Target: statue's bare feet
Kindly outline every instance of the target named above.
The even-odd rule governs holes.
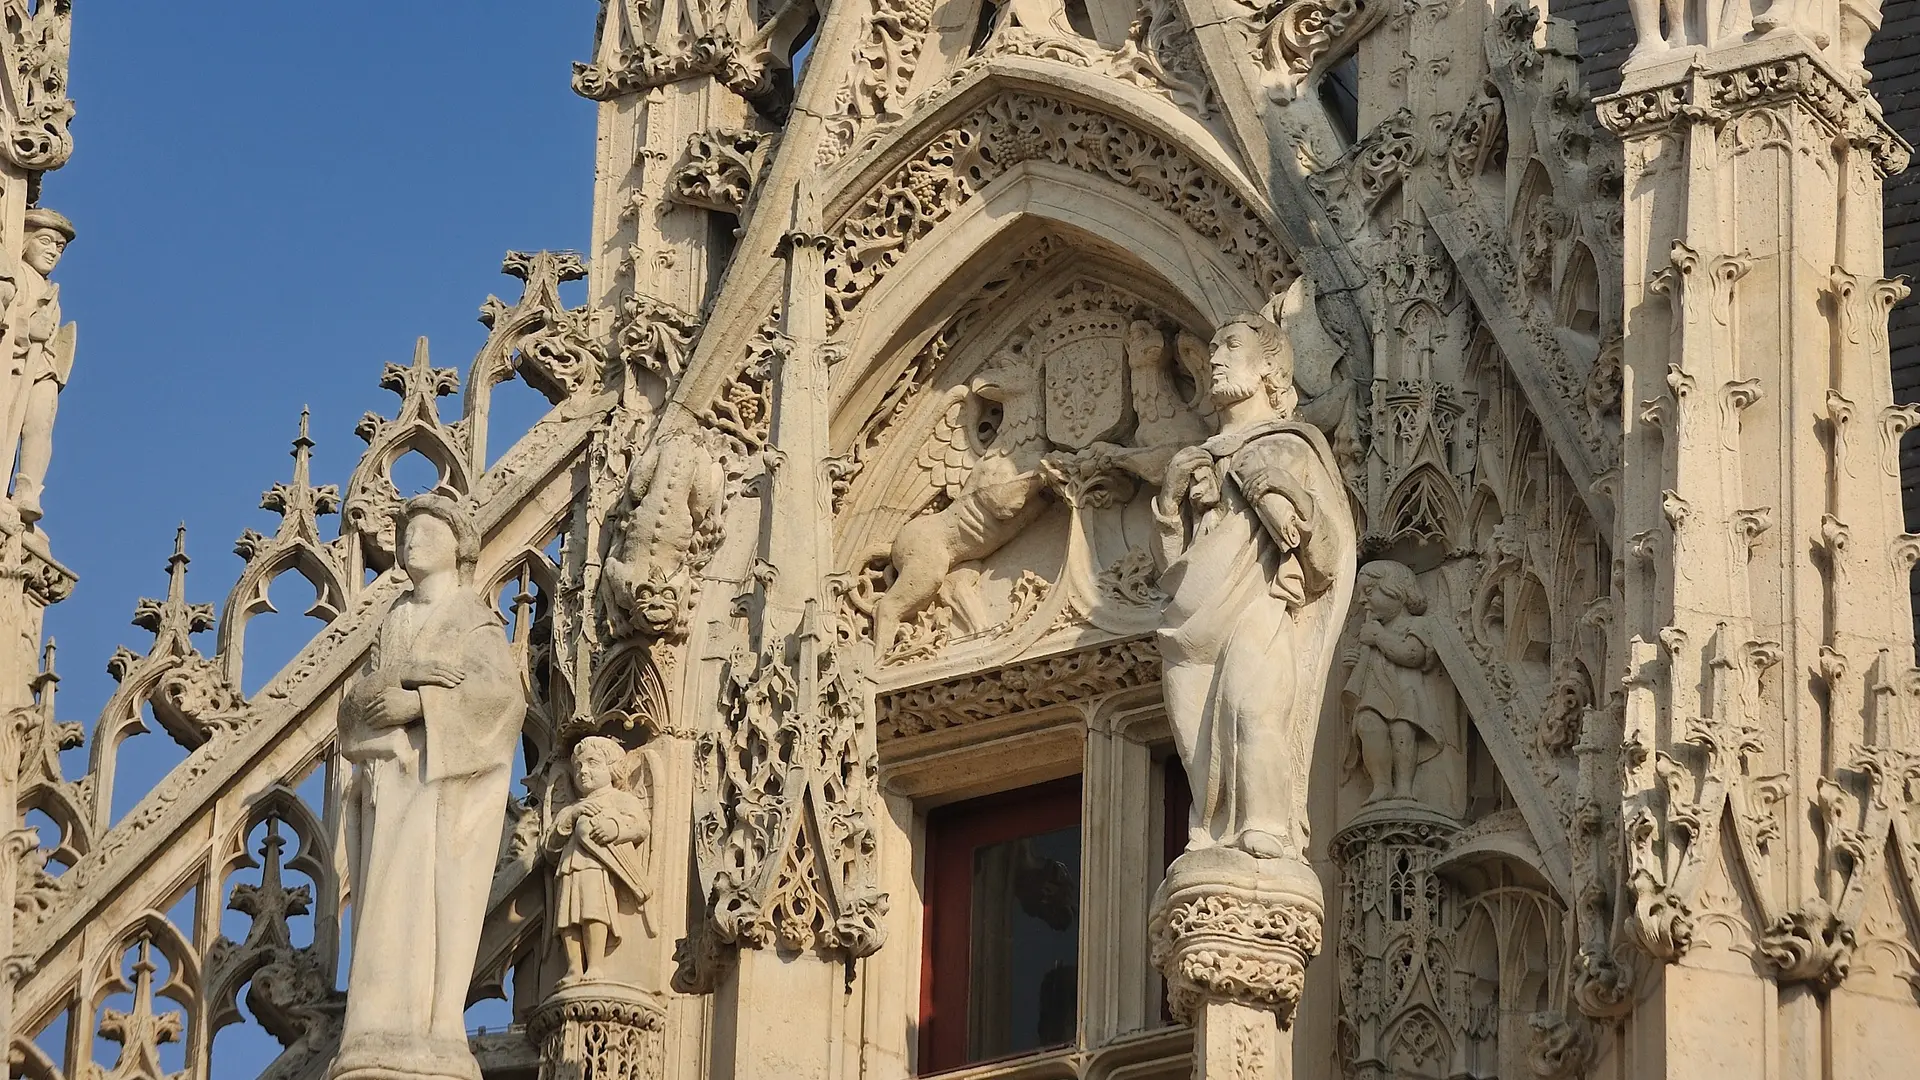
[[[1263,830],[1249,829],[1240,833],[1233,845],[1258,858],[1278,858],[1286,854],[1286,847],[1279,837]]]

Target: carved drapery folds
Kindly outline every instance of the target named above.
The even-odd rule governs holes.
[[[37,172],[61,168],[72,154],[73,142],[69,127],[75,108],[66,93],[71,39],[71,0],[6,0],[1,8],[0,65],[4,65],[6,97],[4,104],[6,126],[4,152],[9,161],[20,168]]]
[[[740,648],[724,661],[723,722],[719,732],[701,736],[695,747],[695,857],[703,881],[709,883],[708,910],[675,952],[681,963],[673,984],[684,991],[712,988],[726,947],[841,950],[853,958],[873,954],[884,942],[888,897],[878,888],[873,793],[878,761],[867,711],[842,672],[834,643],[823,636],[816,607],[811,604],[795,638],[756,656]]]

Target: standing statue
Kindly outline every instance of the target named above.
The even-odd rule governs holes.
[[[481,539],[457,503],[436,493],[410,498],[400,513],[398,561],[413,587],[387,614],[366,667],[349,686],[340,709],[339,749],[353,767],[346,803],[348,873],[354,912],[350,975],[343,1036],[329,1074],[332,1080],[390,1080],[401,1077],[480,1079],[479,1068],[468,1047],[464,1014],[504,818],[513,755],[527,705],[526,688],[498,613],[473,580]]]
[[[546,846],[556,856],[551,907],[553,927],[562,940],[567,958],[567,972],[562,984],[600,977],[609,952],[620,940],[619,927],[630,915],[645,919],[650,892],[646,885],[644,844],[651,838],[650,775],[645,751],[641,751],[638,784],[621,775],[628,753],[618,741],[602,736],[588,736],[573,747],[572,772],[576,800],[555,813]]]
[[[76,232],[71,222],[61,214],[41,207],[26,211],[24,244],[18,258],[0,260],[0,312],[10,361],[4,396],[4,449],[0,454],[7,465],[0,477],[13,476],[13,499],[22,518],[30,523],[42,517],[41,497],[52,450],[52,432],[59,394],[71,375],[76,337],[73,323],[62,325],[58,286],[49,279]]]
[[[1314,426],[1295,419],[1294,322],[1315,318],[1312,297],[1303,278],[1285,296],[1280,325],[1260,314],[1238,318],[1219,328],[1212,341],[1208,388],[1220,422],[1219,434],[1174,455],[1153,506],[1162,589],[1170,595],[1158,637],[1167,707],[1193,795],[1189,850],[1225,844],[1260,859],[1305,859],[1307,762],[1339,633],[1353,587],[1357,533],[1347,492],[1326,437]]]
[[[1342,692],[1342,702],[1350,714],[1353,732],[1347,766],[1359,765],[1371,781],[1368,804],[1391,798],[1415,798],[1414,777],[1417,766],[1457,746],[1457,726],[1451,706],[1453,690],[1443,677],[1436,677],[1437,654],[1427,639],[1428,630],[1421,619],[1427,605],[1413,571],[1398,562],[1378,561],[1359,569],[1356,588],[1364,615],[1356,646],[1348,653],[1353,668]]]

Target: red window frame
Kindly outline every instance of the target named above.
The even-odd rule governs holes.
[[[972,891],[974,852],[982,847],[1082,824],[1082,779],[1079,775],[938,808],[928,815],[925,875],[918,1075],[925,1075],[974,1063],[968,1060],[968,1018],[971,987]]]

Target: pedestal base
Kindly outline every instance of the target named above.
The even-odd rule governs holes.
[[[480,1068],[465,1039],[439,1042],[394,1036],[363,1036],[342,1044],[327,1074],[329,1080],[483,1080]]]
[[[563,987],[541,1004],[528,1020],[528,1036],[541,1048],[541,1080],[647,1080],[662,1075],[664,1012],[653,994],[621,984],[583,981]]]

